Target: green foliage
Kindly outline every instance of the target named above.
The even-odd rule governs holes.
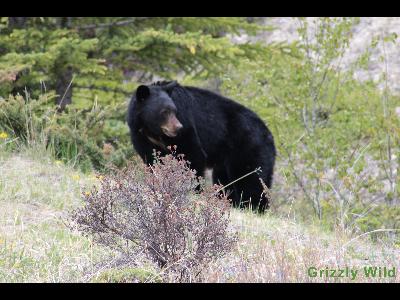
[[[42,96],[37,100],[30,99],[26,101],[22,96],[10,97],[7,101],[0,101],[0,131],[4,131],[12,138],[18,138],[19,142],[24,144],[43,143],[51,150],[56,158],[65,162],[79,167],[84,171],[89,171],[95,168],[101,170],[107,168],[110,164],[120,166],[125,163],[124,159],[132,153],[131,147],[127,147],[129,136],[126,130],[113,131],[114,127],[107,125],[112,121],[112,117],[122,106],[107,107],[100,109],[96,104],[89,110],[82,110],[76,109],[72,106],[62,113],[57,113],[53,105],[49,104],[51,97]],[[113,149],[118,147],[118,151]],[[117,146],[111,146],[111,143]]]
[[[398,211],[392,210],[393,199],[398,199],[399,178],[396,174],[394,161],[389,154],[399,154],[399,133],[400,119],[393,113],[399,97],[386,90],[382,91],[378,89],[378,84],[385,81],[385,76],[378,82],[367,81],[363,82],[356,81],[353,76],[356,69],[367,68],[371,51],[386,41],[383,37],[375,39],[360,57],[344,69],[341,60],[350,43],[352,26],[358,22],[358,18],[316,18],[311,30],[308,19],[299,18],[299,40],[291,45],[282,45],[282,51],[268,51],[268,59],[261,61],[241,60],[239,67],[228,68],[228,72],[223,76],[220,88],[223,92],[257,112],[267,123],[274,135],[279,155],[277,177],[282,176],[282,180],[275,183],[275,206],[284,214],[292,212],[306,221],[310,221],[310,214],[330,227],[338,225],[346,229],[361,231],[392,225],[399,229],[399,224],[390,222],[386,217],[374,217],[370,209],[374,201],[383,201],[382,207],[398,216]],[[391,182],[391,189],[384,188],[384,182]],[[393,42],[396,36],[390,35],[386,42]],[[366,225],[366,220],[375,221],[375,225]],[[360,210],[366,214],[360,214]]]
[[[81,40],[76,33],[62,29],[56,30],[44,28],[14,29],[10,34],[0,34],[0,46],[1,50],[0,67],[3,71],[0,81],[8,84],[0,86],[1,94],[5,95],[12,92],[13,89],[29,87],[28,91],[33,97],[37,97],[41,93],[43,93],[46,85],[51,88],[54,82],[61,73],[68,67],[81,74],[92,76],[96,74],[101,75],[105,74],[106,68],[102,64],[100,59],[88,58],[88,53],[96,49],[98,41],[97,39],[91,39]]]
[[[223,35],[229,33],[238,34],[241,30],[251,34],[268,29],[255,24],[248,23],[242,18],[107,18],[66,18],[26,18],[23,28],[15,28],[10,25],[6,26],[7,19],[2,20],[3,27],[0,32],[0,70],[0,82],[7,83],[1,86],[2,94],[10,93],[13,88],[28,86],[33,97],[44,90],[40,83],[44,82],[50,91],[59,76],[68,68],[72,68],[77,86],[84,85],[90,82],[90,87],[112,89],[117,85],[123,85],[122,81],[129,78],[125,73],[135,71],[139,77],[151,78],[157,76],[173,78],[180,72],[193,73],[205,76],[213,75],[224,72],[224,64],[234,62],[243,57],[263,57],[265,47],[246,45],[236,45]],[[130,93],[132,86],[126,84],[126,92]],[[14,79],[18,73],[18,80]]]
[[[383,228],[386,229],[399,229],[400,221],[400,208],[397,206],[390,206],[381,204],[372,208],[368,214],[364,215],[356,220],[357,227],[358,225],[361,231],[367,232]],[[366,209],[359,208],[354,210],[354,213],[363,213]],[[400,242],[400,239],[397,240]],[[396,232],[393,233],[396,234]]]

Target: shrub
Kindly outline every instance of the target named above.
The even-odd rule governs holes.
[[[72,212],[72,219],[74,226],[85,235],[94,237],[94,241],[116,250],[122,254],[134,260],[142,252],[161,269],[162,273],[175,281],[185,282],[201,280],[201,272],[208,263],[230,251],[235,244],[236,236],[228,230],[230,211],[230,204],[226,194],[220,193],[221,187],[217,185],[211,186],[206,186],[202,178],[198,177],[181,155],[177,155],[173,150],[169,155],[162,157],[157,156],[153,166],[144,166],[140,164],[131,164],[123,170],[119,170],[103,179],[99,187],[94,187],[89,191],[84,192],[85,205]],[[201,192],[195,192],[199,185]]]
[[[120,111],[126,112],[126,105],[105,106],[93,105],[91,109],[80,109],[71,105],[62,113],[57,113],[57,108],[51,101],[53,96],[49,94],[43,94],[37,99],[31,99],[28,94],[24,97],[19,95],[0,100],[0,132],[5,132],[14,138],[18,140],[18,144],[32,144],[43,143],[54,155],[56,159],[70,163],[84,171],[95,169],[104,170],[111,166],[123,166],[128,156],[134,154],[130,143],[128,127],[119,122],[114,117],[120,118]]]

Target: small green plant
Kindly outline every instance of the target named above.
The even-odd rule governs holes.
[[[121,166],[125,164],[128,156],[133,154],[133,150],[129,142],[129,135],[128,128],[123,129],[119,123],[114,117],[126,108],[122,105],[101,107],[95,104],[91,109],[80,109],[70,106],[62,113],[57,112],[57,107],[51,102],[52,96],[45,94],[36,99],[30,99],[28,94],[25,98],[21,96],[11,96],[7,99],[0,101],[0,131],[13,136],[14,143],[10,143],[9,150],[18,149],[18,145],[25,145],[32,146],[36,144],[44,145],[56,158],[86,171],[90,171],[94,169],[103,170],[111,166]]]

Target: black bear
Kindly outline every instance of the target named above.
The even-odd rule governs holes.
[[[264,193],[260,178],[264,181],[269,189],[271,186],[276,153],[273,136],[265,124],[256,114],[239,103],[210,91],[196,87],[182,86],[175,81],[166,82],[164,81],[138,87],[131,100],[128,110],[128,123],[134,148],[145,162],[151,164],[153,160],[154,149],[164,155],[168,153],[167,149],[168,145],[177,145],[177,153],[182,153],[199,176],[204,176],[205,168],[211,168],[213,172],[213,182],[224,186],[238,180],[229,186],[230,196],[235,207],[248,207],[250,203],[253,209],[263,213],[270,203]],[[254,173],[241,179],[237,180],[257,168],[261,168],[258,174]]]

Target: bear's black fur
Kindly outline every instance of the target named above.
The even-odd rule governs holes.
[[[263,212],[269,205],[268,200],[265,196],[259,177],[271,188],[276,151],[272,134],[262,120],[254,113],[239,103],[210,91],[198,88],[179,85],[175,80],[171,82],[158,82],[148,86],[139,86],[131,100],[128,111],[128,124],[130,128],[132,142],[137,152],[146,163],[153,163],[154,148],[164,155],[168,153],[167,146],[176,144],[178,153],[183,153],[199,176],[204,176],[205,168],[213,168],[213,182],[226,185],[261,166],[261,171],[239,180],[227,188],[231,192],[230,196],[235,207],[247,207],[251,198],[252,208]]]

